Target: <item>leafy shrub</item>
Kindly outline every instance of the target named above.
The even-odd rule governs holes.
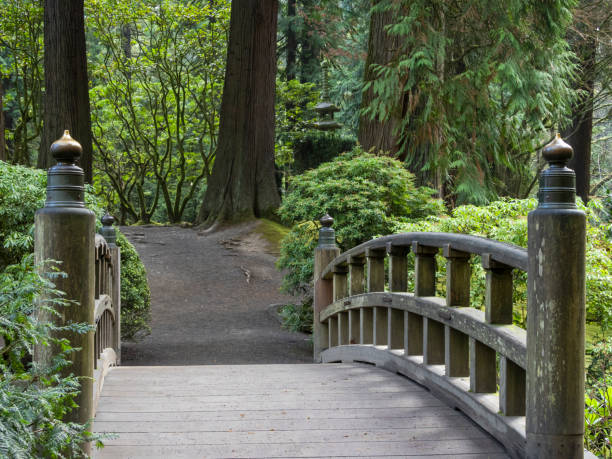
[[[604,380],[612,384],[612,337],[607,337],[594,345],[589,349],[586,350],[589,357],[590,362],[587,369],[587,383],[589,386],[593,386],[597,384],[597,382]]]
[[[294,160],[293,169],[295,173],[299,174],[316,167],[325,162],[331,161],[340,154],[344,152],[351,151],[355,146],[356,142],[354,138],[349,136],[333,133],[322,132],[314,130],[310,130],[296,137],[293,143],[294,149]]]
[[[67,340],[50,337],[50,331],[60,332],[86,333],[93,327],[83,324],[72,324],[58,327],[38,319],[38,315],[34,313],[34,305],[51,315],[60,315],[59,309],[70,306],[49,280],[37,274],[32,263],[33,255],[29,253],[18,265],[9,265],[0,274],[0,456],[10,458],[51,457],[84,457],[80,445],[87,440],[98,440],[99,436],[92,436],[83,425],[64,421],[64,416],[74,408],[74,399],[80,388],[78,378],[73,376],[61,377],[58,372],[69,364],[68,358],[73,350]],[[46,363],[31,364],[31,350],[36,346],[52,346],[63,350]],[[42,300],[42,298],[55,298],[52,300]]]
[[[280,309],[280,315],[282,319],[284,327],[291,331],[296,332],[312,333],[313,315],[312,304],[308,303],[304,303],[300,304],[287,304]]]
[[[34,242],[33,235],[35,211],[44,206],[46,195],[46,185],[47,177],[45,171],[13,165],[0,161],[0,239],[3,243],[0,247],[0,269],[8,265],[17,263],[27,254],[33,251]],[[129,333],[126,338],[133,337],[138,330],[148,330],[149,291],[143,265],[130,243],[119,232],[118,243],[122,250],[121,282],[126,285],[121,290],[122,314],[122,329]],[[87,207],[97,215],[96,221],[99,228],[103,210],[89,185],[86,185],[85,199]]]
[[[608,458],[612,456],[612,447],[610,438],[612,437],[612,385],[608,379],[607,384],[603,382],[598,385],[590,394],[585,394],[585,445],[587,449],[600,457]]]
[[[150,333],[149,320],[150,322],[150,292],[147,280],[145,268],[140,259],[138,254],[133,246],[122,233],[117,231],[117,244],[120,248],[121,260],[121,334],[123,339],[134,339],[139,334]]]
[[[283,290],[296,295],[307,291],[312,279],[312,258],[317,241],[318,219],[327,212],[335,218],[334,226],[340,246],[345,249],[365,241],[376,235],[388,233],[401,221],[419,219],[443,211],[442,202],[431,198],[432,189],[415,187],[413,175],[400,162],[391,158],[363,152],[358,146],[350,152],[342,154],[332,161],[322,164],[317,168],[293,178],[290,189],[278,211],[283,222],[295,225],[281,244],[281,254],[277,266],[286,272],[283,281]]]
[[[37,209],[43,206],[46,194],[46,174],[39,170],[10,165],[0,161],[0,240],[2,244],[0,248],[0,269],[10,264],[18,263],[25,253],[33,251],[33,228],[34,214]]]

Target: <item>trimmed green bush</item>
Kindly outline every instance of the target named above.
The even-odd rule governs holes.
[[[401,221],[411,221],[442,212],[444,208],[440,200],[432,199],[433,190],[426,188],[417,188],[414,183],[414,177],[401,162],[389,157],[366,153],[356,146],[351,152],[343,153],[333,160],[293,178],[290,189],[278,211],[283,223],[294,225],[281,244],[281,255],[276,266],[286,273],[283,280],[283,291],[294,294],[302,294],[309,291],[312,278],[312,258],[317,241],[318,221],[326,212],[336,219],[334,225],[340,246],[345,250],[378,235],[389,233]]]
[[[138,254],[133,246],[121,232],[117,230],[117,244],[120,248],[121,260],[121,331],[122,339],[127,339],[131,340],[138,336],[150,333],[150,292],[147,280],[145,268],[140,259]]]

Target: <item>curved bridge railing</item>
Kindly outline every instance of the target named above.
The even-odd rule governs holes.
[[[585,302],[584,272],[585,226],[584,214],[575,207],[574,172],[564,166],[571,148],[558,139],[545,148],[544,156],[552,165],[541,176],[539,207],[529,215],[529,249],[474,236],[442,233],[409,233],[386,236],[364,243],[340,255],[330,217],[322,217],[318,246],[315,252],[314,277],[315,281],[313,339],[315,360],[321,362],[363,362],[373,364],[403,375],[423,385],[470,417],[502,443],[512,457],[583,457],[584,401],[584,348]],[[528,331],[513,325],[513,270],[528,271]],[[479,255],[487,279],[484,310],[470,307],[470,258]],[[436,258],[439,253],[446,259],[446,297],[436,297]],[[414,253],[414,290],[408,293],[408,255]]]
[[[116,238],[113,226],[114,220],[110,215],[105,215],[102,219],[103,227],[101,231],[104,235],[100,234],[95,234],[94,267],[94,326],[95,324],[93,358],[94,370],[94,413],[102,389],[104,378],[111,366],[120,364],[121,349],[120,326],[120,252],[115,242]]]
[[[321,273],[321,280],[331,281],[332,303],[319,313],[319,331],[327,331],[325,349],[320,354],[321,362],[356,361],[372,363],[411,378],[434,391],[467,414],[502,442],[508,450],[520,451],[525,449],[526,331],[512,324],[512,269],[527,269],[527,251],[521,248],[473,236],[439,233],[409,233],[383,237],[367,242],[335,258]],[[470,307],[470,258],[480,254],[486,274],[486,303],[484,311]],[[446,298],[436,297],[436,254],[441,252],[447,260],[446,277]],[[411,250],[415,255],[414,293],[408,293],[407,255]]]

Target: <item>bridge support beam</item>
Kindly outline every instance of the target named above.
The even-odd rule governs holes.
[[[63,137],[51,146],[51,152],[58,163],[48,170],[47,200],[44,208],[38,210],[35,216],[35,258],[37,263],[49,260],[62,261],[58,268],[68,275],[64,278],[59,277],[53,280],[57,288],[66,293],[66,299],[77,302],[60,310],[60,317],[43,316],[42,320],[51,320],[61,326],[71,322],[94,324],[94,268],[95,214],[84,206],[84,179],[83,170],[74,164],[82,151],[81,146],[66,131]],[[78,407],[67,415],[67,420],[83,424],[90,420],[93,414],[94,331],[83,334],[71,333],[59,336],[69,340],[72,347],[81,349],[71,356],[72,364],[64,370],[64,374],[72,373],[80,377],[81,390],[76,400]],[[49,362],[52,356],[60,350],[51,346],[37,346],[34,353],[34,359],[39,362]],[[46,265],[41,268],[46,272],[50,271],[51,266]],[[90,445],[84,445],[87,453]],[[47,314],[39,311],[40,315]]]
[[[585,281],[585,214],[575,206],[575,173],[565,166],[572,155],[572,148],[558,137],[544,149],[543,156],[551,166],[541,174],[538,209],[530,213],[528,219],[528,248],[529,256],[527,364],[527,458],[557,457],[583,458],[584,408]]]
[[[335,232],[332,228],[333,220],[329,215],[325,215],[320,221],[322,226],[319,232],[319,243],[315,250],[314,273],[313,327],[313,355],[315,363],[321,361],[320,353],[328,347],[330,333],[329,326],[325,323],[321,323],[319,319],[319,313],[334,301],[334,295],[333,280],[321,279],[321,273],[330,262],[341,253],[335,242]]]

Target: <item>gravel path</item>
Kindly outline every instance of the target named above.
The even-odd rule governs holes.
[[[174,365],[312,363],[312,347],[308,335],[285,331],[268,310],[270,304],[288,302],[291,298],[279,292],[281,276],[274,268],[275,257],[266,252],[266,243],[253,232],[255,222],[230,228],[206,235],[197,230],[177,227],[121,227],[122,231],[134,245],[146,267],[151,293],[152,333],[137,343],[125,342],[122,346],[122,365]]]

